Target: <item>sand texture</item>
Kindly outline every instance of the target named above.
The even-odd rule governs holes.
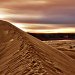
[[[75,75],[75,63],[74,59],[73,59],[64,53],[60,52],[57,48],[51,46],[51,45],[49,46],[36,38],[26,33],[9,23],[4,21],[0,21],[0,75]]]

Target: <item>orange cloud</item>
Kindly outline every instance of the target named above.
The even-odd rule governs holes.
[[[57,29],[65,27],[75,27],[75,0],[0,0],[0,19],[6,20],[11,22],[12,23],[14,22],[20,24],[16,26],[18,26],[18,27],[22,25],[22,23],[24,27],[19,27],[25,29],[28,31],[35,30],[35,28],[38,32],[39,28],[41,30],[43,30],[47,32],[49,31],[50,34],[50,32],[54,32],[53,31],[53,30],[50,31],[50,29],[56,29],[54,30],[55,31],[57,31],[56,28]],[[68,24],[66,23],[71,24],[73,25],[57,25],[59,26],[55,25],[50,25],[51,23],[54,24],[62,24],[60,23],[65,24],[65,23]],[[65,31],[62,29],[60,30],[59,31]],[[71,32],[73,31],[69,29]],[[29,24],[24,24],[27,23]],[[47,29],[48,31],[46,31]]]

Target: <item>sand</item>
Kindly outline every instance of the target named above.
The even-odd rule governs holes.
[[[72,58],[75,59],[75,40],[50,40],[46,41],[42,41],[48,45],[55,47],[56,49],[68,55]]]
[[[61,52],[56,48],[50,45],[50,46],[44,43],[40,40],[30,35],[25,32],[24,32],[11,24],[5,21],[1,21],[0,19],[0,75],[75,75],[75,61],[70,57],[64,53]]]

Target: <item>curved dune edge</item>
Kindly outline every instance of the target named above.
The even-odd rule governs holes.
[[[0,20],[0,32],[1,30],[0,35],[0,75],[75,75],[75,63],[73,59],[66,55],[60,52],[56,49],[52,47],[45,44],[36,38],[24,32],[13,25],[5,21]]]

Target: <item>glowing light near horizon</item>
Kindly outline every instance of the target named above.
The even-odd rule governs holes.
[[[57,28],[57,29],[42,29],[40,30],[40,29],[36,29],[38,25],[40,26],[40,25],[45,25],[45,24],[37,24],[35,25],[35,24],[27,24],[26,22],[25,24],[20,24],[20,23],[11,23],[14,24],[17,27],[26,32],[29,32],[29,33],[75,33],[75,28],[72,27],[67,27],[67,28]],[[35,29],[31,29],[26,27],[36,27]],[[48,25],[49,26],[49,25]],[[43,27],[43,26],[42,27]],[[49,28],[49,27],[48,28]]]
[[[67,28],[63,28],[53,30],[57,33],[75,33],[75,28],[69,27]]]
[[[0,19],[2,19],[6,17],[2,14],[0,14]]]
[[[5,13],[1,11],[0,14],[0,19],[2,19],[6,18]]]
[[[50,25],[52,24],[43,24],[31,23],[18,23],[10,22],[16,26],[21,28],[26,27],[37,27],[41,26],[44,27],[42,26],[51,27],[55,27],[52,25],[56,25],[54,24]]]
[[[54,29],[50,29],[42,30],[44,29],[41,30],[37,29],[39,30],[33,29],[35,30],[29,29],[20,28],[23,30],[23,31],[33,33],[75,33],[75,28],[66,28]]]

